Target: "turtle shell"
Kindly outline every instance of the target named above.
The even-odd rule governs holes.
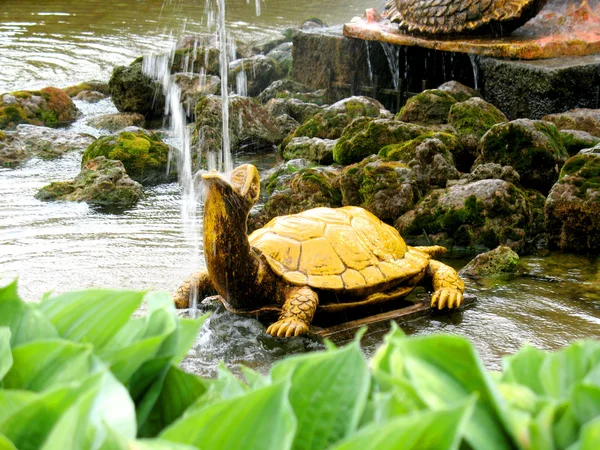
[[[548,0],[401,0],[387,0],[386,7],[386,15],[391,21],[399,23],[400,29],[423,34],[434,35],[489,33],[497,35],[506,35],[522,25],[537,14]]]
[[[316,289],[340,291],[353,295],[363,295],[390,287],[422,273],[429,261],[428,256],[415,257],[397,231],[364,209],[356,207],[333,208],[317,208],[293,215],[277,217],[262,228],[253,232],[249,237],[250,244],[264,255],[273,271],[293,285],[308,285]]]

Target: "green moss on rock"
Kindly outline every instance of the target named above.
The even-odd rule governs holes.
[[[430,125],[447,123],[449,110],[456,102],[455,98],[447,92],[437,89],[426,90],[410,98],[396,116],[396,119],[400,121]]]
[[[483,136],[479,148],[479,156],[474,165],[489,162],[512,166],[521,176],[521,184],[525,187],[538,190],[544,194],[548,192],[558,177],[558,171],[568,156],[560,135],[555,126],[547,122],[524,119],[520,119],[507,123],[495,125]]]
[[[130,177],[143,184],[155,184],[169,181],[174,179],[174,173],[166,174],[170,148],[155,133],[140,129],[135,132],[122,132],[116,135],[102,137],[93,142],[85,151],[82,158],[82,166],[88,161],[102,155],[108,159],[121,161]]]

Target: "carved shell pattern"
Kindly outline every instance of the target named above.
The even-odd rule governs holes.
[[[393,22],[398,22],[400,29],[419,34],[437,35],[450,34],[467,34],[482,33],[507,34],[522,25],[537,14],[543,7],[548,0],[406,0],[388,0],[386,5],[387,17]]]

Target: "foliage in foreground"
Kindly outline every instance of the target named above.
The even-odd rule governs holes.
[[[19,299],[15,283],[0,289],[0,450],[26,449],[277,449],[439,449],[597,449],[600,442],[600,343],[595,341],[578,342],[554,354],[527,347],[505,360],[503,373],[486,372],[472,345],[462,337],[446,335],[406,337],[395,328],[368,364],[357,341],[345,347],[287,358],[274,365],[267,377],[244,367],[245,384],[223,367],[214,381],[181,371],[177,366],[193,342],[204,319],[179,319],[167,294],[96,290],[62,294],[32,305]],[[130,317],[145,298],[149,314],[139,318]]]

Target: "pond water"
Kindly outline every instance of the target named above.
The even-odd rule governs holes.
[[[53,181],[72,179],[79,171],[81,154],[71,154],[54,161],[34,159],[16,169],[0,169],[0,279],[19,278],[20,293],[26,300],[35,301],[48,291],[61,292],[92,287],[173,290],[194,269],[191,240],[184,232],[181,217],[181,196],[178,184],[167,184],[145,189],[146,197],[134,209],[110,213],[96,210],[83,203],[42,203],[33,197],[39,188]],[[180,34],[202,31],[206,20],[205,1],[122,0],[113,2],[90,0],[82,2],[58,1],[2,0],[0,8],[0,92],[53,85],[63,87],[91,79],[107,80],[114,65],[128,63],[140,54],[169,48]],[[498,369],[501,356],[515,351],[526,342],[545,349],[558,348],[576,339],[600,337],[600,259],[596,256],[557,254],[523,258],[523,276],[510,280],[483,283],[467,282],[468,288],[479,300],[463,311],[415,321],[404,326],[405,332],[420,334],[441,331],[466,336],[473,341],[489,367]],[[217,310],[205,325],[184,366],[204,375],[214,375],[219,360],[224,360],[230,365],[242,362],[265,371],[274,360],[286,354],[321,348],[320,344],[308,339],[299,339],[284,343],[265,335],[263,325]],[[331,24],[342,23],[372,5],[381,8],[379,2],[361,0],[295,1],[268,0],[261,2],[261,15],[257,18],[255,0],[227,0],[227,13],[230,30],[237,37],[261,36],[294,25],[311,16],[318,16]],[[77,102],[86,115],[71,130],[98,133],[83,124],[90,116],[116,111],[109,100],[92,105]],[[252,162],[264,170],[275,164],[275,155],[238,155],[233,163]],[[365,336],[365,350],[369,355],[382,339],[380,334]],[[463,266],[466,260],[448,261],[457,267]]]

